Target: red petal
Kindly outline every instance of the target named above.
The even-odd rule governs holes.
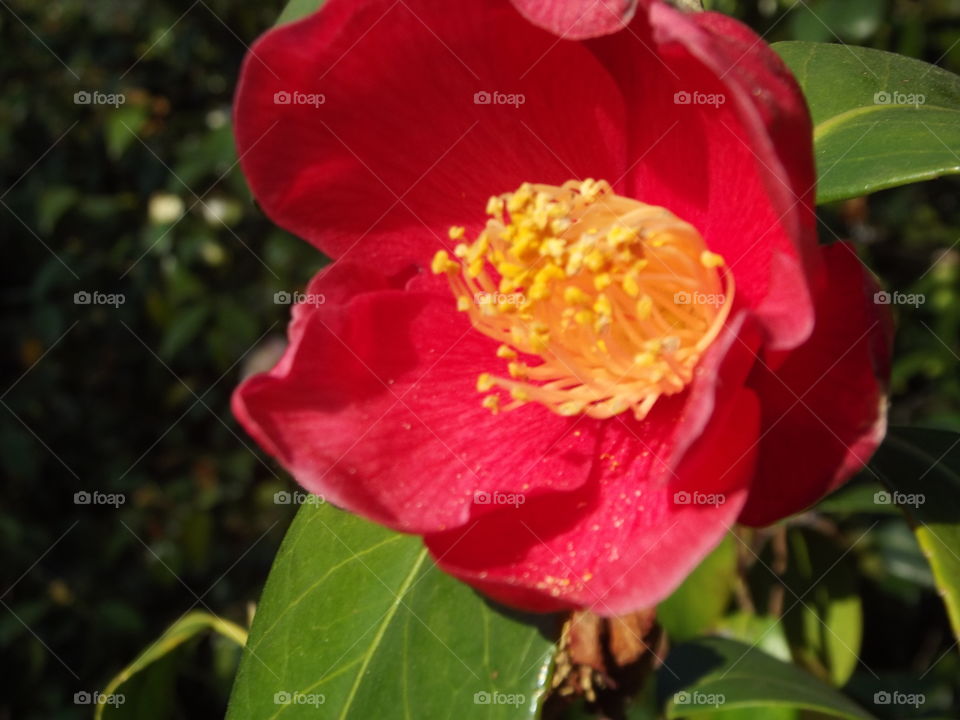
[[[722,408],[676,470],[665,476],[657,451],[646,449],[617,419],[608,422],[601,446],[602,452],[587,485],[570,493],[553,495],[486,516],[463,529],[425,538],[440,567],[504,603],[539,612],[584,606],[601,615],[613,616],[652,606],[668,595],[714,546],[733,523],[743,503],[753,468],[753,446],[757,431],[759,411],[756,399],[749,390],[728,394]],[[721,493],[725,502],[710,504],[684,504],[678,493],[695,491],[705,495]],[[705,485],[702,479],[719,477],[718,468],[726,468],[722,482]]]
[[[813,335],[805,344],[789,353],[768,353],[748,382],[763,399],[763,419],[756,480],[739,522],[751,525],[765,525],[805,508],[842,483],[866,464],[885,434],[886,384],[889,373],[891,324],[888,306],[873,303],[874,284],[850,245],[839,243],[823,248],[829,281],[817,300],[817,321]]]
[[[626,31],[589,43],[621,87],[627,102],[629,135],[628,163],[633,169],[623,191],[646,202],[665,206],[700,229],[711,249],[723,255],[736,276],[738,298],[753,309],[766,328],[772,345],[786,349],[804,341],[813,328],[812,282],[815,288],[820,271],[813,208],[814,176],[811,122],[800,90],[782,62],[757,35],[736,21],[713,13],[682,14],[657,1],[639,13]],[[715,104],[697,103],[713,95]]]
[[[442,568],[508,604],[541,611],[588,605],[601,614],[616,614],[651,605],[670,592],[719,539],[736,517],[750,483],[758,412],[752,392],[740,392],[754,361],[758,332],[740,315],[733,319],[700,363],[695,380],[684,393],[660,399],[642,423],[625,414],[604,422],[590,479],[582,488],[537,499],[518,508],[483,516],[459,529],[425,538]],[[685,491],[727,495],[724,505],[687,507],[674,502],[674,493]],[[588,584],[581,581],[586,572],[595,576]],[[645,555],[642,569],[635,566],[638,556]]]
[[[520,12],[531,22],[567,40],[574,40],[597,37],[621,30],[630,20],[636,11],[639,0],[568,0],[559,2],[555,0],[511,0]]]
[[[317,13],[299,22],[273,29],[257,42],[245,60],[234,109],[240,160],[255,196],[272,219],[337,258],[352,252],[387,271],[415,260],[426,265],[454,223],[477,233],[485,220],[483,212],[488,196],[514,190],[525,180],[558,184],[575,177],[619,177],[624,170],[623,103],[607,73],[582,45],[562,42],[525,21],[506,1],[472,0],[452,10],[447,0],[331,0]],[[475,93],[523,95],[523,104],[476,104]],[[275,93],[324,96],[323,104],[276,104]]]
[[[306,487],[338,505],[399,530],[418,533],[442,530],[465,523],[469,516],[491,511],[491,506],[475,503],[475,493],[523,493],[530,498],[547,491],[572,491],[585,481],[594,457],[597,424],[584,423],[573,431],[576,420],[559,416],[535,404],[495,416],[480,405],[481,397],[475,387],[477,374],[494,368],[496,343],[472,329],[464,315],[455,311],[452,297],[445,287],[436,292],[436,278],[423,278],[435,287],[429,290],[392,290],[373,274],[339,261],[315,278],[307,292],[342,299],[317,306],[298,306],[290,330],[290,346],[276,369],[247,380],[234,395],[234,412],[246,429]]]

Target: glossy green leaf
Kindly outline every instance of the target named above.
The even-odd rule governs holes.
[[[298,513],[274,562],[230,699],[227,720],[292,720],[317,717],[346,718],[537,718],[550,678],[558,620],[555,616],[528,616],[493,605],[466,586],[436,569],[419,538],[398,534],[326,505],[306,504]]]
[[[918,541],[931,566],[936,585],[944,600],[955,635],[960,639],[960,435],[947,431],[913,428],[892,429],[871,464],[891,494],[891,500],[903,510],[914,529]]]
[[[712,637],[680,645],[671,652],[658,676],[667,718],[687,718],[697,713],[708,711],[725,713],[747,708],[767,707],[804,709],[828,716],[852,719],[871,719],[871,715],[841,693],[798,667],[776,660],[755,647],[732,640]]]
[[[860,196],[883,189],[960,172],[960,77],[921,61],[882,51],[838,44],[799,42],[782,42],[772,45],[795,74],[805,94],[813,119],[818,182],[817,201],[821,203]]]
[[[691,639],[711,630],[726,610],[736,581],[736,550],[733,537],[726,536],[716,548],[657,609],[658,620],[674,642]]]
[[[184,643],[208,631],[213,631],[231,640],[242,647],[246,643],[247,632],[236,624],[203,611],[194,611],[186,614],[172,625],[150,646],[108,683],[101,693],[102,696],[122,695],[123,686],[134,677],[156,663],[161,662]],[[95,720],[112,717],[114,711],[121,711],[123,707],[108,703],[96,704]]]

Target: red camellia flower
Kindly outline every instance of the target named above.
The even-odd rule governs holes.
[[[580,607],[610,616],[653,605],[670,593],[736,522],[761,526],[803,509],[863,467],[884,433],[884,387],[889,351],[887,318],[872,301],[872,283],[849,245],[817,246],[810,120],[800,90],[780,60],[750,29],[717,13],[682,14],[657,0],[586,3],[484,0],[329,0],[322,11],[261,37],[245,61],[236,101],[236,129],[242,164],[257,199],[270,217],[334,258],[293,311],[288,350],[273,371],[246,380],[234,397],[234,412],[249,432],[306,487],[341,507],[403,532],[421,534],[440,567],[502,602],[539,611]]]

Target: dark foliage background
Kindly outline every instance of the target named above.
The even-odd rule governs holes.
[[[0,414],[0,545],[4,552],[0,578],[0,719],[89,717],[90,707],[73,703],[74,692],[97,690],[189,608],[208,609],[245,626],[294,507],[274,503],[274,493],[293,485],[238,427],[229,411],[229,395],[243,373],[268,366],[276,353],[290,307],[274,302],[274,292],[299,290],[325,260],[307,245],[270,224],[254,205],[240,172],[231,135],[230,102],[245,46],[274,22],[284,2],[61,0],[54,2],[0,0],[0,231],[5,247],[2,294],[4,365]],[[926,294],[918,309],[900,307],[892,421],[960,430],[960,379],[958,375],[960,182],[946,178],[823,209],[823,240],[851,236],[890,289]],[[924,561],[903,521],[889,514],[874,526],[851,566],[865,610],[864,661],[871,667],[913,679],[951,645],[950,633]],[[960,2],[953,0],[818,0],[794,5],[792,0],[715,0],[713,7],[742,16],[769,39],[836,39],[904,53],[960,72]],[[207,718],[222,715],[237,655],[226,643],[205,640],[185,645],[167,671],[177,678],[170,717]],[[956,690],[957,663],[950,657],[918,682],[948,707]],[[75,504],[76,491],[123,494],[120,507]],[[122,106],[76,104],[79,91],[125,94]],[[123,293],[120,306],[76,304],[75,292]],[[838,529],[852,536],[867,530],[877,517],[836,520]]]

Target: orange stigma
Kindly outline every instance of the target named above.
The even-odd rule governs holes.
[[[511,400],[501,408],[501,396],[495,392],[483,398],[483,405],[495,413],[535,401],[560,414],[608,418],[631,409],[637,419],[644,419],[660,396],[678,393],[692,380],[696,364],[719,333],[730,311],[735,286],[722,257],[709,251],[698,230],[664,209],[614,194],[608,182],[587,180],[556,186],[525,183],[515,192],[489,198],[487,227],[470,243],[462,227],[450,228],[450,238],[459,241],[452,259],[446,251],[438,251],[432,262],[433,273],[446,274],[460,311],[467,312],[475,329],[501,343],[495,355],[507,363],[505,376],[485,372],[478,377],[477,390],[485,394],[498,387],[508,393]]]

